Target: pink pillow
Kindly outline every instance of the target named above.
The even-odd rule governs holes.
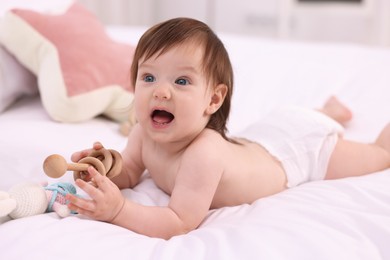
[[[2,26],[1,41],[8,50],[15,55],[20,62],[37,75],[40,94],[43,104],[49,115],[55,120],[66,122],[73,122],[82,121],[102,114],[119,121],[125,121],[128,117],[128,110],[133,98],[132,90],[130,86],[130,68],[135,47],[114,41],[109,37],[101,23],[94,16],[78,3],[73,3],[65,13],[58,15],[50,15],[24,9],[13,9],[5,15]]]

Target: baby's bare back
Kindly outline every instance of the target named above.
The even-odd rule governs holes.
[[[231,158],[225,160],[225,172],[219,185],[211,207],[218,208],[224,206],[231,206],[246,203],[251,203],[259,198],[271,195],[280,192],[286,188],[286,176],[280,162],[268,153],[263,147],[256,143],[250,142],[244,139],[239,139],[240,145],[230,143],[226,143],[226,149],[222,149],[222,158]]]
[[[241,144],[235,144],[224,139],[215,131],[206,129],[188,148],[178,154],[172,155],[165,155],[154,150],[155,148],[144,149],[145,154],[144,161],[146,167],[150,173],[157,186],[170,195],[174,189],[175,185],[178,185],[178,181],[186,178],[177,178],[181,174],[187,174],[186,172],[180,173],[186,169],[196,169],[200,164],[205,165],[210,165],[205,169],[222,169],[221,177],[212,201],[211,208],[219,208],[225,206],[232,206],[247,203],[251,203],[259,198],[271,195],[280,192],[286,188],[286,177],[282,165],[260,145],[243,139],[236,139]],[[190,146],[197,146],[201,147],[203,156],[200,159],[193,155],[191,151]],[[182,165],[184,161],[188,165]],[[194,170],[192,174],[198,174]],[[209,172],[210,176],[215,173]]]

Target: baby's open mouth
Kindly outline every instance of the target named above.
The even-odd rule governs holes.
[[[174,119],[174,115],[164,110],[154,110],[151,115],[153,122],[160,124],[166,124],[170,123]]]

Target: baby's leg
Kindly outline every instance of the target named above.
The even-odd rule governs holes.
[[[390,124],[389,122],[381,132],[375,142],[375,144],[376,144],[382,147],[388,151],[390,154]]]
[[[341,124],[343,124],[351,120],[352,116],[352,112],[335,97],[331,96],[324,105],[323,108],[318,110],[319,111],[325,114]]]
[[[340,139],[338,141],[332,154],[330,159],[326,176],[325,179],[335,179],[353,176],[359,176],[390,168],[390,124],[388,124],[382,131],[374,144],[366,144]]]

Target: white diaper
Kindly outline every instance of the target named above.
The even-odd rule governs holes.
[[[285,107],[274,111],[258,122],[251,125],[237,136],[245,138],[258,143],[268,150],[268,152],[280,161],[287,175],[287,187],[293,187],[308,181],[322,180],[325,177],[329,160],[338,139],[338,135],[343,133],[343,128],[339,123],[317,111],[303,108],[293,107]]]

